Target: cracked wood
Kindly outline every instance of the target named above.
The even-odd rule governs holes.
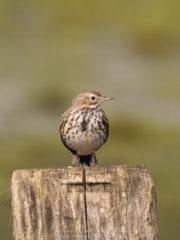
[[[156,194],[153,182],[146,168],[142,166],[113,166],[109,167],[81,168],[42,169],[26,170],[18,170],[13,173],[12,182],[12,201],[13,219],[14,239],[17,240],[80,240],[106,239],[117,240],[158,240],[156,201]]]

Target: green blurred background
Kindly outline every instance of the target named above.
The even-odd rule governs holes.
[[[12,239],[12,223],[10,189],[10,183],[13,170],[24,168],[39,168],[68,166],[71,161],[72,154],[66,150],[59,139],[58,128],[59,120],[62,113],[69,105],[73,96],[83,89],[94,89],[107,96],[114,96],[116,100],[103,105],[110,121],[110,137],[105,146],[98,151],[97,156],[101,165],[125,164],[142,164],[146,165],[155,183],[158,199],[159,235],[162,240],[179,239],[180,231],[180,113],[180,78],[180,2],[171,0],[133,1],[108,0],[88,1],[75,0],[37,1],[18,1],[2,0],[0,11],[0,152],[0,238],[7,240]]]

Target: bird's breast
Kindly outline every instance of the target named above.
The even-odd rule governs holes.
[[[65,124],[63,132],[63,138],[67,145],[74,150],[76,150],[78,154],[83,155],[88,155],[92,153],[94,151],[100,148],[104,143],[107,135],[105,127],[103,124],[103,116],[101,111],[99,111],[84,109],[84,110],[72,112],[68,117]]]

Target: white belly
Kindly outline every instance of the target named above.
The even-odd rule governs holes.
[[[72,149],[76,150],[79,155],[89,155],[94,151],[95,151],[99,148],[104,144],[103,138],[96,134],[97,135],[93,135],[88,132],[90,131],[86,131],[76,135],[76,136],[69,141],[69,145]]]

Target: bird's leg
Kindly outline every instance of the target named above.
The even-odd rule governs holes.
[[[97,163],[97,161],[96,156],[94,152],[92,152],[91,157],[92,165],[94,168]]]
[[[72,167],[74,167],[74,165],[79,157],[79,155],[77,154],[75,154],[72,159]]]

